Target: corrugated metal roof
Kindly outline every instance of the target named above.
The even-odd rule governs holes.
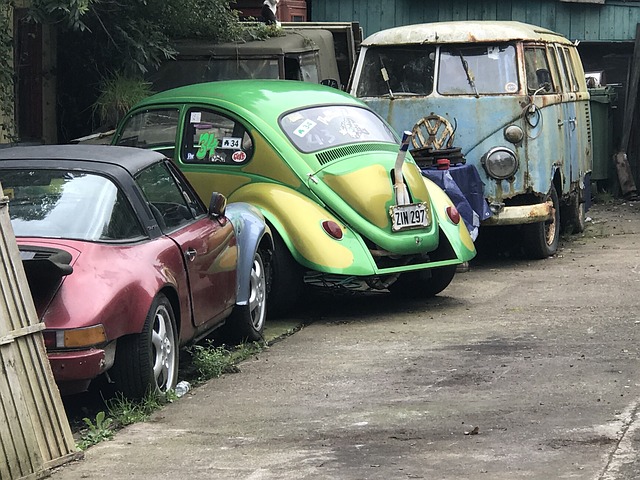
[[[571,42],[561,35],[545,28],[516,21],[455,21],[453,22],[443,22],[419,24],[397,27],[380,31],[369,36],[363,41],[362,46],[432,43],[458,43],[481,42],[492,42],[508,40],[535,40],[549,42],[557,42],[570,44]]]

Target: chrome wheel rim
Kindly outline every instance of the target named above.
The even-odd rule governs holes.
[[[261,330],[265,321],[266,311],[266,278],[263,261],[260,255],[255,256],[251,272],[250,281],[249,309],[253,328],[257,331]]]
[[[164,305],[160,305],[156,310],[154,317],[154,322],[152,336],[151,340],[153,349],[153,373],[156,385],[161,392],[165,392],[170,388],[173,380],[176,366],[176,344],[172,321],[170,313]]]

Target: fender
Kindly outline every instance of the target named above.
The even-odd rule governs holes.
[[[285,186],[271,183],[257,183],[245,185],[232,193],[230,201],[248,202],[258,207],[264,216],[280,235],[296,261],[308,268],[325,273],[359,275],[371,275],[375,273],[375,265],[363,240],[348,226],[321,205],[298,192]],[[322,221],[331,220],[339,225],[343,233],[343,238],[337,241],[322,229]]]
[[[266,223],[262,214],[256,207],[247,203],[235,202],[228,205],[225,214],[233,224],[238,244],[238,252],[236,298],[236,305],[245,305],[249,302],[251,269],[255,255],[264,238],[268,243],[268,249],[273,250],[273,243],[271,231]]]

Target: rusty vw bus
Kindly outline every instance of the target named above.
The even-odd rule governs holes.
[[[378,32],[365,39],[351,82],[350,93],[365,101],[398,131],[413,130],[413,152],[426,148],[446,150],[458,146],[464,162],[477,168],[488,207],[478,220],[481,226],[520,225],[523,248],[530,257],[543,258],[556,253],[561,224],[576,232],[582,231],[589,199],[592,156],[589,98],[582,65],[575,45],[561,35],[540,27],[512,21],[462,21],[403,26]]]

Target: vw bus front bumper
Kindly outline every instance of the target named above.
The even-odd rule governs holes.
[[[492,207],[493,215],[482,222],[482,226],[493,226],[514,225],[535,223],[551,221],[554,216],[553,204],[551,200],[546,202],[531,205],[509,206],[504,206],[496,212]]]

